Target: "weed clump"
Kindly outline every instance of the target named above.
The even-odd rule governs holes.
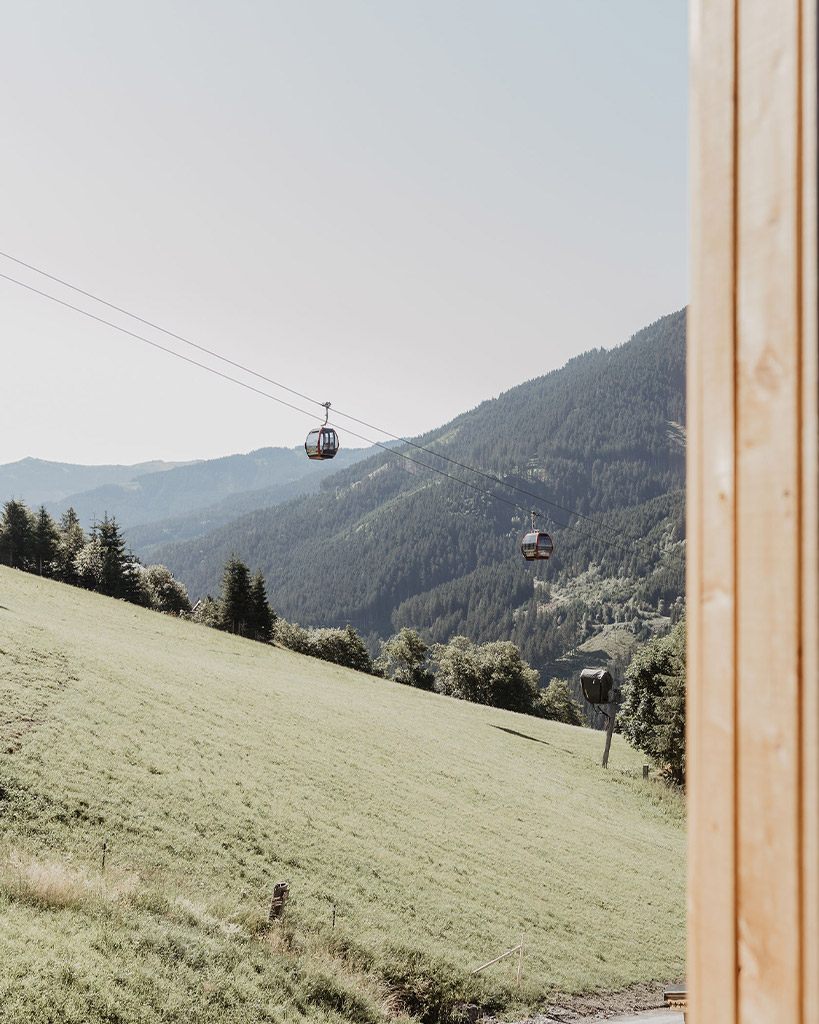
[[[379,965],[379,972],[407,1013],[417,1018],[424,1024],[448,1024],[458,1016],[458,1007],[479,1000],[479,986],[471,976],[465,976],[452,965],[443,959],[430,956],[419,950],[390,944],[386,949]]]

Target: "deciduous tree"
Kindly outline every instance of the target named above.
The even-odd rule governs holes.
[[[190,611],[191,605],[185,585],[175,579],[169,569],[163,565],[151,565],[144,572],[144,583],[150,604],[153,609],[163,612],[174,614]]]
[[[425,666],[426,657],[429,647],[416,631],[405,627],[384,644],[379,661],[387,674],[392,676],[397,682],[429,690],[433,688],[435,677]]]
[[[572,697],[567,681],[553,678],[546,689],[540,692],[535,708],[536,714],[541,717],[571,725],[580,726],[584,724],[582,709],[580,703]]]
[[[666,637],[650,641],[639,649],[627,672],[622,705],[618,718],[621,731],[634,746],[644,751],[656,760],[673,782],[685,783],[685,692],[686,670],[685,649],[686,639],[684,618]]]
[[[439,665],[436,678],[436,689],[443,693],[474,702],[526,713],[533,711],[537,694],[538,673],[523,660],[516,645],[508,641],[491,642],[478,647],[462,636],[453,638],[447,646],[437,645],[432,652]]]

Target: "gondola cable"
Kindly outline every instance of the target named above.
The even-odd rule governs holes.
[[[105,299],[0,250],[0,256],[149,327],[248,374],[304,400],[325,408],[326,403],[321,402],[221,354],[125,309]],[[553,501],[540,495],[418,443],[335,408],[334,415],[342,417],[437,458],[467,472],[473,473],[497,485],[524,495],[569,515],[616,534],[621,533],[617,528]],[[32,288],[38,294],[53,298],[48,294]],[[86,312],[77,307],[63,303],[80,312]],[[6,279],[19,284],[15,279],[2,275]],[[108,321],[100,321],[110,325]],[[354,436],[361,437],[350,431]]]
[[[313,415],[295,405],[237,378],[189,357],[133,331],[6,274],[0,273],[0,278],[166,353],[302,414]],[[319,402],[292,389],[169,331],[96,296],[4,253],[0,251],[0,255],[140,322],[307,401],[326,407],[327,403]],[[438,458],[490,480],[498,485],[534,498],[538,501],[607,529],[613,528],[535,494],[420,445],[336,410],[337,414],[363,424]],[[371,445],[379,447],[387,452],[524,512],[530,514],[531,508],[414,458],[382,442],[376,441],[345,427],[349,434]],[[595,542],[602,543],[628,556],[628,550],[610,539],[592,535],[572,524],[552,520],[557,526],[570,530]],[[678,556],[666,552],[666,557],[685,564]]]

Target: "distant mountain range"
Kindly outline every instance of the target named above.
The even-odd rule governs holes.
[[[317,463],[308,461],[303,448],[269,448],[181,466],[164,471],[137,475],[126,481],[105,483],[91,490],[69,495],[48,509],[54,513],[69,504],[74,508],[83,523],[89,523],[95,518],[101,518],[104,512],[114,515],[124,528],[187,516],[200,509],[209,509],[228,499],[286,485],[296,485],[290,494],[309,493],[324,476],[356,462],[369,453],[363,449],[343,449],[332,462]],[[239,504],[234,515],[273,503],[266,494],[258,494],[261,505],[251,498]]]
[[[69,496],[102,486],[126,484],[143,475],[163,472],[195,464],[191,462],[165,462],[157,460],[130,465],[81,465],[55,462],[28,457],[13,463],[0,465],[0,494],[5,500],[11,497],[22,500],[31,508],[63,502]]]
[[[80,466],[28,458],[0,467],[0,494],[4,500],[11,496],[22,499],[32,510],[43,504],[56,519],[71,506],[86,529],[106,513],[117,518],[135,552],[145,561],[157,544],[192,538],[255,509],[269,507],[296,496],[314,493],[326,477],[370,455],[374,449],[343,448],[332,462],[308,462],[302,448],[269,448],[217,459],[183,463],[149,462],[128,466]]]

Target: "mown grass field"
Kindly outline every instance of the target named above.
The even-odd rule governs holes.
[[[595,733],[424,693],[0,567],[0,1018],[5,1022],[141,1022],[374,1021],[405,1016],[437,1021],[464,1000],[514,1013],[565,992],[617,989],[640,981],[678,979],[684,971],[684,809],[680,798],[641,774],[642,757],[616,736],[607,773],[599,767],[603,737]],[[514,957],[471,979],[470,970],[518,943],[526,931],[522,990],[516,994]],[[282,922],[266,922],[273,882],[289,881],[292,895]]]

